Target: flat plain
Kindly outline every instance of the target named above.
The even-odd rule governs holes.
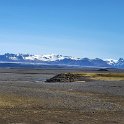
[[[63,68],[55,69],[40,69],[6,68],[0,68],[0,124],[124,124],[124,81],[122,80],[123,76],[121,76],[121,80],[114,80],[111,77],[110,80],[102,80],[101,78],[98,80],[83,82],[53,82],[47,83],[45,79],[49,79],[58,74],[63,73],[69,73],[67,72],[74,73],[104,73],[102,72],[98,72],[90,70],[82,69],[61,69]],[[120,72],[114,72],[114,71],[110,73],[122,74],[124,72],[118,71]]]

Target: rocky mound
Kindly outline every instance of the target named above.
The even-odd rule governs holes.
[[[62,74],[64,73],[60,74],[59,74],[50,79],[46,80],[46,82],[70,82],[83,81],[88,81],[91,79],[88,79],[88,77],[83,76],[79,74],[66,73]]]
[[[102,71],[100,72],[105,71],[110,71],[106,69],[100,69],[96,71]]]

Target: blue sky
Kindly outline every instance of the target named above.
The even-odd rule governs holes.
[[[123,50],[124,44],[124,0],[0,0],[0,53],[4,53],[8,52],[13,53],[19,53],[42,54],[48,54],[52,53],[56,54],[69,55],[79,57],[85,57],[94,58],[98,57],[103,58],[112,58],[117,59],[120,57],[124,57],[124,48]]]

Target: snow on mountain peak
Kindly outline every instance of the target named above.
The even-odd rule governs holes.
[[[39,55],[23,54],[15,54],[5,53],[7,54],[0,55],[0,62],[25,62],[29,63],[31,62],[38,63],[57,64],[72,65],[89,66],[107,67],[113,67],[124,68],[124,59],[122,58],[121,58],[118,60],[111,59],[107,59],[103,60],[98,58],[94,59],[84,58],[78,58],[70,56],[57,55],[53,54]]]
[[[18,58],[16,57],[9,57],[9,59],[14,60],[18,60]]]
[[[27,60],[33,60],[46,61],[56,61],[57,59],[61,59],[63,57],[61,55],[57,56],[59,55],[50,54],[48,55],[30,55],[25,57],[24,59]]]
[[[79,58],[72,57],[68,56],[57,55],[53,54],[47,54],[45,55],[30,55],[23,58],[26,60],[33,60],[46,61],[55,61],[59,60],[59,61],[64,59],[68,59],[79,60]]]
[[[105,61],[110,65],[112,65],[118,62],[118,60],[112,59],[106,59]]]

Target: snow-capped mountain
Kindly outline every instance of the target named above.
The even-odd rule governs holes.
[[[22,63],[35,63],[33,64],[37,63],[42,64],[59,65],[65,65],[80,66],[84,66],[101,67],[113,67],[124,68],[124,59],[122,58],[118,59],[120,60],[115,60],[111,59],[103,60],[98,58],[94,59],[84,58],[77,58],[69,56],[65,56],[52,54],[48,55],[38,55],[22,54],[15,54],[5,53],[7,54],[0,55],[0,62],[3,63],[7,62]]]
[[[14,61],[12,62],[17,61],[26,61],[24,62],[28,61],[26,62],[32,61],[36,62],[38,61],[41,62],[39,61],[44,62],[49,62],[60,61],[65,59],[76,60],[81,60],[79,58],[75,58],[70,56],[65,56],[52,54],[46,55],[36,55],[22,54],[11,54],[7,53],[3,55],[0,55],[0,61]]]
[[[115,65],[118,61],[119,60],[109,59],[104,60],[110,65]]]
[[[76,58],[67,56],[57,55],[51,54],[49,55],[30,55],[23,58],[26,60],[31,60],[35,61],[33,60],[46,61],[47,62],[61,60],[66,59],[79,60]]]

